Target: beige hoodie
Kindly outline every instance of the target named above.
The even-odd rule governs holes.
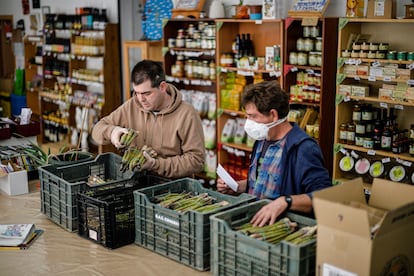
[[[174,86],[169,84],[167,89],[173,100],[172,104],[165,109],[156,114],[144,110],[136,97],[132,97],[107,116],[101,119],[94,127],[92,131],[92,137],[99,144],[109,144],[112,130],[117,126],[134,129],[140,132],[132,145],[141,148],[144,144],[153,148],[158,154],[156,161],[156,166],[153,172],[161,176],[171,178],[177,178],[189,176],[202,170],[205,162],[204,137],[200,116],[190,104],[183,101],[181,92],[177,90]]]

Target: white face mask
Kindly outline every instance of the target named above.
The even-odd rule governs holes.
[[[278,125],[287,120],[287,117],[283,117],[285,118],[280,119],[275,122],[268,123],[266,124],[262,123],[258,123],[252,120],[248,119],[247,118],[245,123],[244,128],[247,134],[252,138],[256,140],[263,140],[267,138],[270,127],[271,128]]]

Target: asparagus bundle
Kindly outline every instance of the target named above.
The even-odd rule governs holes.
[[[282,240],[290,234],[297,228],[297,222],[292,222],[289,218],[285,217],[271,225],[266,225],[262,227],[252,225],[250,222],[244,224],[234,229],[251,237],[271,243],[276,244]]]
[[[137,169],[137,170],[141,170],[142,165],[145,163],[146,159],[144,153],[145,152],[147,152],[152,158],[156,158],[157,154],[155,150],[150,147],[146,145],[145,145],[140,149],[130,147],[125,151],[121,161],[120,171],[125,172],[126,170],[130,170],[133,171]]]
[[[205,213],[213,211],[224,206],[228,205],[229,203],[225,201],[216,202],[216,199],[212,197],[206,193],[202,193],[194,196],[191,192],[184,192],[182,193],[169,193],[165,195],[159,197],[155,200],[159,203],[158,204],[166,208],[170,208],[179,212],[194,211]]]
[[[130,146],[133,140],[137,137],[139,132],[131,128],[129,128],[128,131],[128,133],[122,135],[120,139],[121,147],[122,148],[126,148]]]
[[[106,181],[100,177],[96,175],[90,175],[88,178],[87,185],[92,187],[95,186],[101,185],[106,183]]]
[[[316,236],[317,226],[306,226],[294,232],[285,238],[284,240],[297,245],[303,244],[312,240],[316,240]]]

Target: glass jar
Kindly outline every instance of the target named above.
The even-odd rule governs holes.
[[[355,143],[355,124],[352,122],[347,125],[347,144],[352,145],[356,144]]]
[[[303,29],[303,37],[310,37],[311,35],[311,31],[310,26],[304,26]]]
[[[347,125],[346,123],[342,123],[341,125],[340,123],[339,134],[339,142],[345,144],[347,143]]]
[[[310,36],[315,38],[319,36],[320,33],[319,28],[318,26],[312,26],[310,29]]]
[[[397,55],[396,51],[388,51],[387,54],[387,59],[390,60],[396,60],[396,53]]]
[[[312,39],[310,38],[308,38],[304,40],[304,51],[308,52],[313,51],[314,47],[314,43]]]
[[[289,63],[293,65],[299,64],[298,63],[298,54],[295,52],[290,52],[289,57]]]
[[[360,105],[356,104],[353,106],[352,119],[354,121],[361,121],[362,117],[362,113]]]
[[[186,62],[185,69],[185,76],[189,78],[192,78],[193,76],[193,61],[192,59],[188,59]]]
[[[403,51],[401,51],[397,53],[397,60],[403,61],[407,59],[407,52]]]
[[[310,52],[308,56],[308,64],[311,66],[316,66],[317,63],[316,58],[316,53],[312,52]]]
[[[209,66],[209,76],[210,80],[215,80],[216,78],[216,65],[214,61],[210,61]]]
[[[316,56],[316,66],[320,66],[318,67],[322,66],[322,53],[317,53]]]
[[[297,64],[300,65],[307,65],[307,57],[308,57],[307,53],[301,52],[297,54]]]
[[[208,60],[203,60],[202,63],[202,78],[205,79],[209,79],[210,75],[210,69]]]
[[[322,45],[323,47],[322,41],[322,37],[317,37],[316,39],[315,46],[315,50],[318,51],[322,51]]]
[[[304,47],[305,40],[303,38],[299,38],[298,40],[297,38],[296,45],[297,51],[303,51],[305,49],[305,45]]]

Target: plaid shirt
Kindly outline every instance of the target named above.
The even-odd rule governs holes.
[[[261,199],[265,198],[270,199],[274,199],[280,197],[281,177],[280,162],[282,155],[284,146],[286,142],[286,136],[282,139],[271,143],[266,150],[265,144],[270,142],[265,140],[261,141],[256,141],[259,143],[254,156],[252,156],[252,161],[249,169],[248,188],[248,193],[256,196],[257,199]],[[261,152],[264,150],[264,154]]]

